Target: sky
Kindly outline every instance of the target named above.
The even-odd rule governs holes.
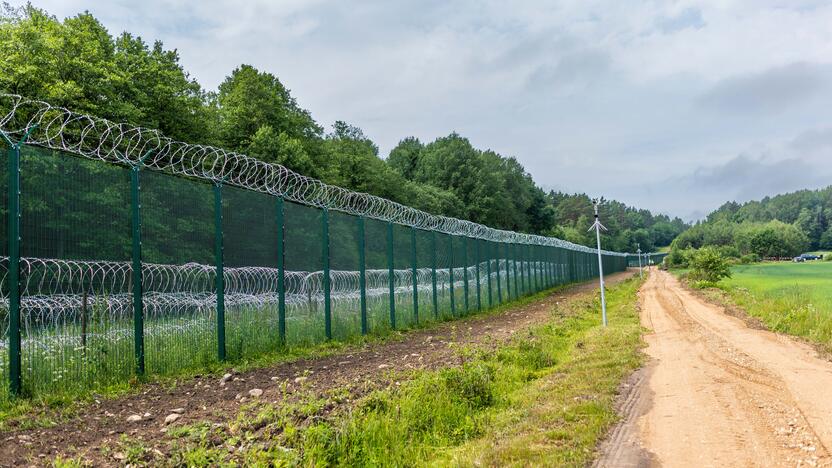
[[[470,139],[474,146],[517,158],[542,188],[613,198],[638,207],[695,221],[728,200],[743,201],[805,188],[817,188],[832,184],[832,2],[807,0],[645,1],[638,0],[502,1],[422,1],[231,0],[199,1],[156,0],[130,1],[33,0],[34,4],[63,19],[88,9],[114,34],[128,31],[178,50],[183,67],[207,89],[212,90],[241,62],[275,74],[317,121],[327,126],[340,119],[362,128],[379,146],[383,157],[404,137],[413,135],[427,142],[455,131]]]

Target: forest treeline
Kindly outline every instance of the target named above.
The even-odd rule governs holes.
[[[383,159],[378,147],[360,128],[339,120],[328,130],[303,108],[274,74],[243,64],[232,70],[215,92],[206,90],[180,65],[178,53],[157,41],[150,43],[127,32],[113,37],[94,16],[87,12],[61,20],[31,5],[15,8],[5,5],[0,16],[0,92],[15,93],[112,120],[155,129],[176,140],[219,146],[283,166],[334,185],[383,197],[427,212],[465,219],[502,229],[555,236],[586,245],[594,245],[594,237],[586,231],[591,223],[592,207],[587,195],[547,192],[539,188],[517,159],[474,147],[469,140],[455,132],[427,143],[407,136]],[[637,244],[647,251],[667,244],[687,227],[682,221],[609,201],[602,208],[602,219],[611,232],[603,240],[604,249],[634,252]]]
[[[802,190],[744,203],[728,202],[709,214],[706,219],[680,235],[672,244],[674,251],[711,245],[720,247],[728,256],[751,255],[757,257],[775,257],[794,256],[809,250],[832,249],[832,186],[816,190]]]

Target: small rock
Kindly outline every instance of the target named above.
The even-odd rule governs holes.
[[[32,441],[32,437],[24,434],[25,435],[19,435],[18,438],[20,441],[25,442],[30,442]]]
[[[145,413],[144,413],[143,417],[146,418],[147,418],[151,417],[151,413],[147,412]]]
[[[141,416],[137,414],[132,414],[134,415],[130,415],[127,419],[127,422],[132,422],[130,423],[137,422],[138,422],[142,420],[142,416]]]
[[[245,397],[243,397],[239,400],[241,404],[246,402],[247,400],[247,398]]]
[[[295,377],[294,382],[297,384],[301,384],[305,382],[309,378],[305,377],[305,376]]]
[[[228,381],[232,379],[233,375],[231,373],[227,373],[225,374],[224,374],[220,381],[221,384],[227,383]]]
[[[263,390],[258,388],[253,388],[255,389],[252,389],[248,392],[251,397],[258,397],[262,396],[263,392]]]
[[[185,409],[184,408],[176,408],[170,411],[173,413],[179,414],[183,414],[185,411]]]
[[[113,454],[113,458],[117,460],[124,460],[126,459],[126,455],[124,453],[120,452],[116,452]]]
[[[165,419],[164,422],[166,425],[174,423],[176,421],[181,418],[181,415],[176,413],[171,413],[173,414],[169,414]]]
[[[384,369],[389,367],[389,365],[387,364],[380,364],[378,367],[378,369]]]
[[[279,377],[271,377],[270,380],[273,381],[278,381],[279,379]]]

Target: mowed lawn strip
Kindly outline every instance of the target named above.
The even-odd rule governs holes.
[[[832,352],[832,262],[813,261],[804,263],[776,262],[736,266],[732,268],[732,278],[721,281],[718,288],[706,291],[707,296],[718,301],[733,303],[743,309],[748,315],[758,318],[765,326],[771,330],[802,337],[827,352]]]
[[[419,371],[402,382],[372,392],[340,410],[330,411],[351,395],[335,391],[324,397],[294,395],[292,400],[246,407],[234,423],[224,427],[199,424],[170,431],[172,451],[166,459],[173,465],[259,464],[325,466],[398,466],[504,464],[538,465],[565,464],[583,465],[592,459],[595,445],[616,419],[614,404],[618,383],[640,364],[641,331],[636,304],[637,279],[630,279],[608,290],[609,328],[600,327],[600,306],[594,293],[552,309],[550,320],[497,347],[459,348],[459,365],[444,369]]]

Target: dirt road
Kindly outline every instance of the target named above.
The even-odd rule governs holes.
[[[819,358],[809,346],[772,332],[748,328],[743,321],[725,314],[720,307],[709,304],[682,288],[678,281],[666,272],[654,271],[640,292],[642,324],[650,330],[645,337],[650,364],[631,379],[630,390],[622,407],[624,419],[605,444],[596,466],[832,466],[832,363]]]

